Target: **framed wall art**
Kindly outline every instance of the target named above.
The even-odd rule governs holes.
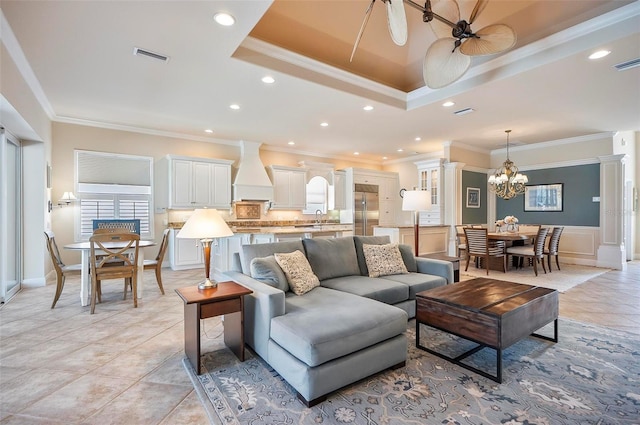
[[[478,188],[467,187],[466,200],[466,207],[469,208],[480,208],[480,189]]]
[[[552,212],[563,211],[563,184],[560,183],[556,184],[548,184],[525,186],[524,203],[524,211],[535,211]]]

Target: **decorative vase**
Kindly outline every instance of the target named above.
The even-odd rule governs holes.
[[[516,224],[508,224],[507,227],[507,232],[513,233],[517,232],[517,228]]]

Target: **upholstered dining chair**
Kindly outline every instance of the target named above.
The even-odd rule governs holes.
[[[506,272],[506,266],[505,241],[488,241],[488,228],[473,228],[465,227],[464,230],[467,244],[466,259],[466,265],[465,270],[467,272],[471,256],[473,256],[477,259],[480,258],[486,270],[487,275],[489,275],[489,261],[491,257],[501,257],[502,259],[503,272]]]
[[[560,270],[559,260],[558,256],[559,250],[559,245],[560,237],[565,227],[554,227],[551,233],[547,247],[544,251],[544,254],[547,258],[548,268],[551,273],[551,257],[555,255],[555,259],[558,270]]]
[[[538,276],[538,271],[537,264],[542,260],[542,266],[546,275],[546,269],[544,261],[544,249],[546,237],[549,230],[548,228],[540,228],[532,245],[520,246],[514,246],[506,249],[507,257],[512,256],[532,259],[535,275]]]
[[[161,272],[162,265],[168,244],[169,239],[168,236],[171,229],[164,229],[163,236],[157,256],[154,260],[144,260],[144,270],[151,269],[155,270],[156,279],[157,283],[163,296],[165,294],[162,281]]]
[[[81,264],[65,265],[62,260],[60,254],[57,244],[55,240],[55,234],[51,231],[45,231],[46,242],[48,251],[49,251],[56,275],[56,290],[51,308],[52,310],[54,308],[62,292],[66,277],[70,275],[81,275]]]
[[[91,314],[94,314],[95,310],[96,298],[101,302],[101,281],[109,279],[124,279],[124,295],[123,299],[126,299],[126,291],[127,285],[131,286],[133,294],[134,307],[137,307],[137,266],[140,235],[128,232],[127,233],[117,233],[95,234],[90,237],[90,257],[91,279],[92,290],[91,291]],[[110,243],[117,242],[117,248],[114,248]],[[122,262],[122,264],[113,264],[118,262]],[[128,254],[131,249],[133,254]],[[100,255],[96,255],[99,250]]]

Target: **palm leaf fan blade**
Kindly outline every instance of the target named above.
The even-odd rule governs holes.
[[[469,22],[470,25],[474,23],[474,22],[488,4],[488,0],[478,0],[474,8],[470,17]]]
[[[515,45],[517,37],[514,30],[509,26],[502,24],[495,24],[483,28],[474,34],[478,37],[470,38],[463,42],[460,48],[462,54],[472,56],[477,56],[495,54],[507,50]]]
[[[350,62],[352,62],[354,56],[360,41],[364,32],[364,30],[368,22],[375,0],[372,0],[367,9],[365,13],[365,16],[354,44],[350,58]]]
[[[463,76],[470,66],[471,58],[460,53],[459,49],[454,49],[456,39],[452,38],[442,38],[433,43],[426,52],[423,68],[423,75],[426,85],[432,89],[438,89],[451,84]]]
[[[406,44],[408,37],[408,30],[404,5],[402,0],[387,0],[385,1],[387,8],[387,16],[389,31],[392,39],[395,44],[399,46],[403,46]]]
[[[431,3],[431,9],[433,13],[455,24],[460,20],[460,11],[457,2],[453,0],[433,0]],[[452,36],[452,27],[440,21],[436,17],[430,22],[430,26],[437,38],[446,38]]]

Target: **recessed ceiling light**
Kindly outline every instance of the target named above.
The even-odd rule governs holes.
[[[382,157],[383,160],[387,160],[389,158],[385,156]]]
[[[322,122],[320,125],[323,127],[327,127],[329,124],[326,122]]]
[[[240,109],[240,106],[237,104],[231,104],[229,107],[231,108],[229,109],[238,110]]]
[[[205,132],[208,133],[213,133],[213,130],[211,129],[206,129]]]
[[[275,80],[272,76],[266,76],[262,78],[262,82],[264,82],[266,84],[272,84],[276,81]]]
[[[403,152],[403,149],[401,148],[396,150],[398,151],[396,152]]]
[[[295,142],[294,141],[290,141],[289,140],[288,145],[295,145]]]
[[[415,137],[415,139],[413,140],[417,141],[421,141],[421,137]]]
[[[367,111],[371,111],[375,108],[374,107],[370,105],[367,105],[363,107],[363,110]]]
[[[444,103],[441,105],[445,107],[450,107],[455,105],[455,103],[451,101],[448,101]]]
[[[221,12],[220,13],[216,13],[214,16],[214,20],[219,24],[223,26],[232,26],[235,22],[235,18],[231,15],[227,13]]]
[[[360,153],[356,151],[357,152],[352,153],[357,156],[357,155],[361,154]]]
[[[591,59],[593,60],[602,58],[610,54],[612,52],[608,50],[599,50],[589,55],[589,59]]]

